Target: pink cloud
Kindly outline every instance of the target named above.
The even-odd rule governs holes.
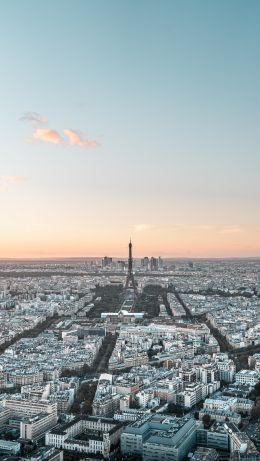
[[[1,175],[0,180],[4,181],[8,183],[20,183],[26,181],[26,178],[22,176],[2,176]]]
[[[85,138],[79,131],[71,129],[63,129],[63,133],[68,138],[66,139],[55,130],[50,128],[36,128],[33,133],[31,138],[28,139],[27,142],[40,141],[44,142],[58,145],[59,144],[70,146],[77,146],[85,148],[92,147],[96,147],[100,144],[95,140],[90,140]]]
[[[98,145],[97,141],[94,140],[84,139],[81,134],[78,131],[70,129],[64,129],[63,131],[65,135],[69,138],[66,144],[68,144],[72,146],[77,145],[75,146],[86,147],[97,147]]]
[[[243,231],[244,230],[237,226],[227,226],[220,229],[218,233],[221,234],[233,234],[242,233]]]
[[[134,226],[134,231],[137,232],[143,232],[143,231],[155,229],[155,226],[151,224],[137,224],[135,225]]]
[[[26,178],[22,176],[17,176],[11,175],[13,176],[0,176],[0,191],[4,191],[12,184],[20,184],[27,180],[26,179]]]
[[[39,140],[41,141],[50,143],[55,144],[63,144],[64,142],[63,138],[61,137],[57,131],[52,129],[46,128],[38,128],[34,131],[33,136],[33,137],[35,140]]]

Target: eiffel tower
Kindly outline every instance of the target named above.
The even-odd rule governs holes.
[[[128,267],[128,271],[125,284],[125,289],[133,289],[136,296],[137,292],[136,285],[134,278],[133,269],[132,247],[131,239],[130,237],[129,248]]]

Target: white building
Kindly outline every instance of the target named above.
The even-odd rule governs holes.
[[[242,370],[236,373],[236,377],[235,378],[237,383],[242,384],[250,384],[251,386],[255,386],[255,384],[259,381],[260,377],[260,372],[259,372],[255,370],[250,370],[244,369],[246,370]]]
[[[9,454],[15,454],[19,453],[20,449],[20,443],[14,441],[0,440],[0,451],[2,451]]]

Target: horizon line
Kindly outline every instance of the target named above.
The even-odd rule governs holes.
[[[119,258],[127,260],[129,258],[126,256],[113,256],[105,255],[103,256],[53,256],[23,257],[0,257],[0,262],[7,261],[28,261],[47,260],[45,261],[52,260],[68,260],[91,259],[101,259],[105,257]],[[152,255],[147,257],[152,257],[161,258],[166,260],[170,259],[179,260],[208,260],[239,259],[260,259],[260,255],[252,256],[164,256],[158,255],[160,256],[154,256]],[[132,259],[141,259],[147,256],[137,256]]]

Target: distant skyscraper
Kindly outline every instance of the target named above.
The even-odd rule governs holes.
[[[163,258],[162,260],[161,256],[159,256],[158,261],[158,265],[159,269],[162,269],[163,267]]]
[[[158,258],[151,257],[150,263],[150,267],[151,271],[155,271],[158,270],[159,265],[158,264]]]
[[[125,261],[120,260],[118,261],[117,262],[117,268],[122,271],[126,270],[125,269],[126,264]]]
[[[105,256],[102,260],[102,268],[105,268],[111,265],[112,263],[112,258],[110,257]]]
[[[149,258],[147,257],[143,257],[145,258],[141,259],[141,266],[142,268],[147,270],[149,266]]]

